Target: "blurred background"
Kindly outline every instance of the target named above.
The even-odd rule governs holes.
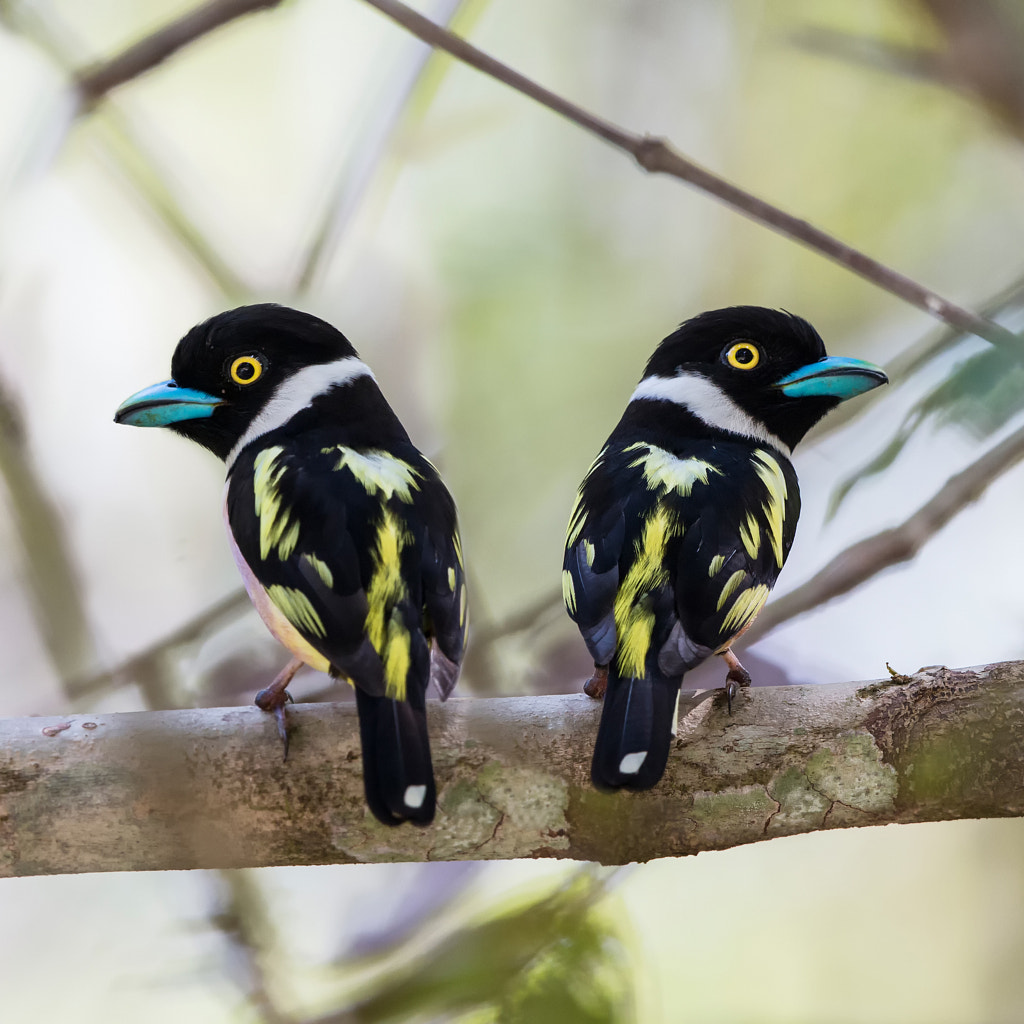
[[[853,542],[900,524],[999,443],[1014,452],[941,529],[924,529],[913,561],[866,577],[851,594],[779,624],[742,655],[760,685],[869,679],[933,663],[961,666],[1024,657],[1024,589],[1020,585],[1024,367],[981,341],[946,330],[909,306],[673,180],[646,176],[626,157],[504,87],[427,49],[358,0],[293,0],[204,34],[156,69],[104,94],[88,70],[193,8],[176,0],[3,0],[0,5],[0,635],[0,716],[246,703],[286,661],[245,601],[222,531],[222,464],[171,434],[114,427],[112,412],[129,393],[167,376],[174,343],[194,323],[242,301],[278,301],[317,313],[343,330],[371,366],[414,438],[441,469],[459,504],[470,575],[473,634],[462,694],[576,692],[589,669],[583,644],[559,605],[564,526],[579,480],[622,410],[651,350],[679,321],[704,309],[743,302],[786,308],[814,322],[832,353],[870,358],[888,368],[893,386],[846,407],[796,452],[805,510],[777,598],[810,579]],[[0,964],[5,1022],[321,1021],[1021,1021],[1024,1009],[1024,821],[1009,820],[835,831],[614,871],[552,863],[409,865],[37,878],[0,881]],[[1024,7],[1014,0],[660,0],[432,0],[419,8],[555,91],[631,130],[668,136],[684,154],[956,300],[1019,330],[1024,320]],[[322,676],[306,672],[293,687],[297,699],[347,699]]]

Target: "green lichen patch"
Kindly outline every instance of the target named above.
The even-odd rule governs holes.
[[[893,807],[898,785],[897,775],[893,766],[882,763],[882,755],[872,736],[867,731],[844,734],[828,747],[819,748],[807,762],[805,770],[806,777],[811,786],[831,801],[838,801],[858,810],[870,813],[883,813]]]
[[[435,820],[433,840],[427,857],[433,860],[454,859],[471,854],[490,840],[501,817],[501,811],[482,797],[476,785],[468,779],[457,779],[444,789],[439,798],[439,811]]]
[[[556,850],[569,848],[567,813],[569,798],[566,780],[535,769],[510,767],[492,762],[479,772],[476,782],[481,797],[507,820],[508,828],[503,828],[504,822],[498,825],[493,842],[480,851],[482,855],[507,857],[528,856],[535,850],[542,847]]]
[[[768,793],[779,805],[779,809],[769,822],[767,831],[769,835],[785,835],[798,833],[821,826],[832,802],[811,785],[804,773],[795,767],[790,767],[775,777],[768,785]]]
[[[753,840],[762,836],[767,822],[777,809],[777,804],[768,794],[762,785],[728,789],[717,792],[698,792],[693,795],[693,804],[687,814],[697,825],[702,847],[714,846],[720,843],[731,845]]]

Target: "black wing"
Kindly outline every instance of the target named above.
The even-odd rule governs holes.
[[[336,674],[344,675],[367,694],[405,699],[410,682],[422,692],[430,672],[431,658],[444,697],[455,683],[465,644],[465,588],[454,503],[433,467],[409,444],[389,450],[356,450],[307,431],[299,443],[270,435],[241,452],[228,480],[227,519],[240,555],[265,590],[271,603],[310,646],[323,656]],[[428,649],[434,639],[435,655]]]
[[[740,442],[694,441],[670,452],[648,443],[608,444],[584,479],[569,526],[563,572],[563,587],[568,611],[577,623],[596,664],[607,665],[618,650],[620,661],[656,655],[660,674],[676,678],[712,653],[726,648],[751,622],[764,603],[791,546],[799,513],[799,493],[793,467],[779,452]],[[627,674],[642,675],[645,669],[636,663]]]

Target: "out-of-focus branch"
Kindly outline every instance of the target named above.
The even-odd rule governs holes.
[[[997,0],[920,0],[918,6],[927,12],[944,39],[945,46],[918,47],[895,44],[884,39],[838,31],[819,26],[808,27],[795,34],[793,42],[807,51],[892,73],[933,82],[958,93],[986,111],[1003,129],[1024,142],[1024,34],[1016,6]]]
[[[678,153],[664,139],[634,134],[588,112],[495,59],[396,0],[364,0],[422,40],[511,87],[631,155],[647,172],[671,175],[720,200],[759,223],[810,248],[896,296],[955,327],[1024,355],[1024,345],[1013,332],[951,301],[801,219],[722,179]],[[236,17],[276,5],[280,0],[216,0],[142,40],[112,60],[77,75],[78,89],[90,105],[116,87],[152,68],[184,46]]]
[[[418,52],[402,55],[403,59],[388,77],[389,91],[364,122],[360,138],[351,146],[344,166],[330,190],[323,217],[302,259],[294,291],[303,293],[311,288],[338,245],[340,239],[372,183],[377,184],[386,155],[392,150],[396,136],[416,117],[422,117],[429,104],[423,101],[423,93],[435,94],[441,75],[427,73],[438,60],[451,63],[432,49],[410,41]],[[441,0],[435,15],[447,24],[452,25],[467,5],[466,0]],[[414,97],[422,102],[413,103]]]
[[[427,828],[381,826],[365,808],[356,713],[351,705],[298,705],[290,709],[293,737],[288,762],[282,762],[274,721],[255,707],[0,720],[0,876],[76,872],[398,861],[569,858],[617,864],[726,848],[778,836],[828,828],[931,820],[1024,815],[1024,662],[960,671],[937,669],[875,683],[755,688],[741,692],[730,717],[721,700],[708,702],[682,721],[664,779],[653,791],[607,795],[592,790],[588,768],[601,705],[583,695],[518,698],[457,699],[427,708],[440,797],[437,821]]]
[[[240,300],[249,294],[249,289],[197,226],[178,201],[167,182],[173,175],[163,174],[154,153],[149,151],[129,118],[112,104],[106,104],[102,112],[97,115],[92,126],[96,130],[89,136],[102,155],[109,158],[143,202],[168,232],[206,272],[228,299]],[[44,51],[56,64],[69,73],[76,63],[73,54],[77,47],[62,24],[39,10],[18,8],[14,11],[0,6],[0,17],[6,25]],[[74,123],[68,118],[67,124],[51,125],[49,130],[59,127],[59,140],[63,139]],[[58,147],[57,139],[48,139],[45,149],[48,154]],[[53,118],[59,121],[58,111],[54,111]]]
[[[805,583],[786,594],[773,598],[744,635],[743,646],[748,646],[788,621],[856,588],[887,568],[913,558],[925,544],[962,511],[981,497],[990,485],[1024,459],[1024,427],[996,445],[964,470],[948,479],[936,494],[903,523],[857,542],[841,552]],[[485,625],[473,636],[474,664],[486,665],[492,646],[503,638],[533,629],[562,604],[561,594],[554,589],[508,619]]]
[[[935,328],[897,354],[887,359],[885,368],[891,385],[899,385],[933,360],[955,347],[972,334],[946,324]],[[857,403],[843,403],[816,426],[804,445],[817,442],[826,436],[843,428],[853,419],[864,414],[875,403],[893,394],[889,387],[874,390],[860,397]],[[1021,306],[1024,296],[1024,277],[1019,277],[980,305],[980,314],[990,319],[1002,315],[1019,319]]]
[[[75,83],[80,96],[83,110],[91,109],[112,90],[151,70],[184,47],[231,21],[248,14],[278,6],[282,0],[211,0],[139,41],[114,57],[78,72],[75,76]]]
[[[116,686],[125,685],[153,675],[161,661],[176,647],[193,642],[216,629],[226,620],[233,618],[249,607],[248,597],[242,588],[230,593],[188,620],[175,630],[124,661],[115,667],[90,676],[70,681],[66,687],[69,698],[77,700],[99,693]]]
[[[885,530],[852,545],[839,554],[806,583],[770,602],[744,636],[745,643],[753,642],[783,623],[850,591],[886,568],[912,559],[925,544],[960,512],[979,498],[992,483],[1024,458],[1024,427],[997,444],[964,470],[948,479],[934,496],[898,527]]]
[[[260,1024],[291,1024],[292,1018],[280,1011],[269,989],[269,978],[263,962],[269,955],[267,947],[274,930],[259,884],[248,872],[220,871],[209,875],[215,904],[209,919],[227,942],[227,962],[224,972],[245,995]]]
[[[36,622],[53,667],[61,680],[67,680],[93,663],[95,653],[81,587],[60,515],[32,463],[27,450],[19,411],[0,381],[0,476],[6,489],[24,557],[23,570]]]
[[[418,37],[528,97],[634,157],[645,171],[673,176],[718,199],[749,218],[821,254],[886,291],[951,325],[1007,348],[1024,358],[1024,344],[1013,332],[958,305],[799,218],[730,183],[679,154],[666,140],[632,133],[573,104],[439,26],[397,0],[363,0]]]

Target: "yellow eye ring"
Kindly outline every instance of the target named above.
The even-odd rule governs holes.
[[[240,356],[233,361],[230,368],[231,379],[237,384],[244,386],[252,384],[262,376],[264,368],[262,362],[254,356]]]
[[[725,355],[728,365],[736,369],[749,370],[753,369],[760,363],[760,353],[758,348],[751,343],[746,341],[736,343],[729,348]]]

